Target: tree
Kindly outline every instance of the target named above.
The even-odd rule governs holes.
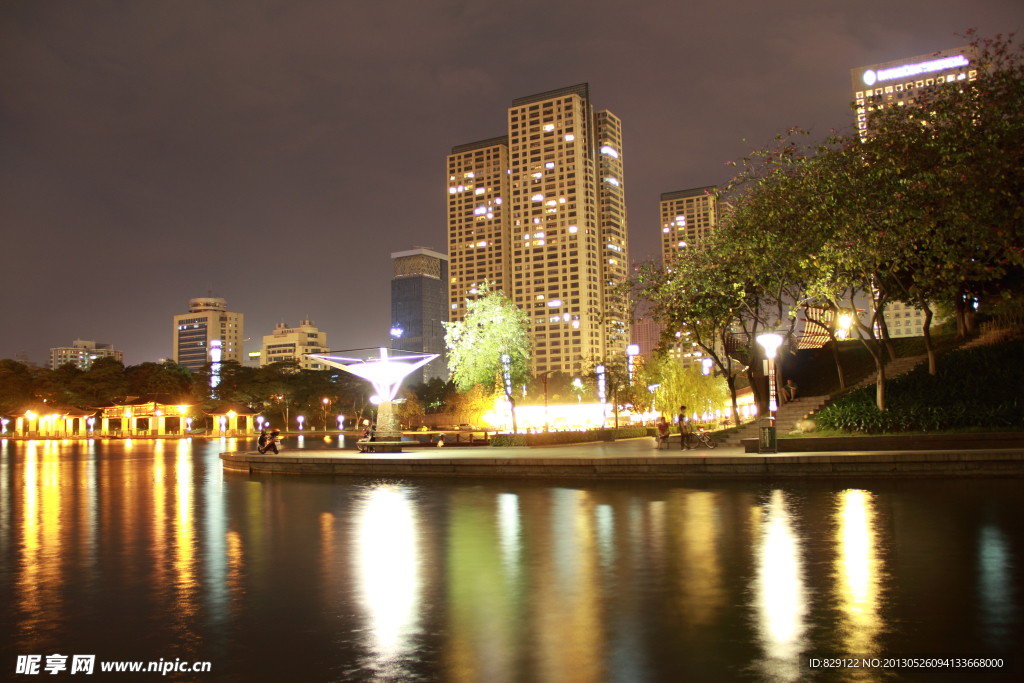
[[[455,384],[461,392],[466,392],[478,385],[490,390],[497,385],[504,385],[502,356],[509,356],[512,387],[525,383],[530,374],[530,345],[527,330],[530,321],[527,315],[514,304],[503,291],[491,291],[491,283],[485,281],[479,287],[479,293],[475,299],[466,299],[467,312],[463,321],[444,322],[448,362]],[[514,392],[511,397],[513,416],[513,428],[516,432]]]
[[[749,295],[755,300],[748,302],[743,273],[737,261],[718,257],[710,243],[688,248],[682,256],[665,267],[650,263],[637,268],[627,284],[633,291],[634,300],[646,302],[654,319],[666,326],[663,347],[699,348],[702,354],[711,359],[726,380],[732,399],[733,413],[739,424],[736,402],[736,375],[745,367],[734,360],[731,350],[737,346],[732,330],[745,312],[759,308],[759,295],[755,292]],[[758,331],[762,319],[755,315],[744,322],[745,342],[750,354],[757,354],[747,343]],[[746,363],[749,372],[753,372],[753,361]]]
[[[654,393],[654,399],[661,412],[671,415],[683,404],[692,412],[713,411],[715,405],[721,405],[730,398],[729,389],[724,377],[717,377],[711,374],[705,375],[699,366],[685,367],[668,352],[656,356],[649,365],[649,371],[654,384],[660,384]]]

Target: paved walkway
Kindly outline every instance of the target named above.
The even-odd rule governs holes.
[[[737,448],[686,451],[654,449],[654,438],[646,438],[542,448],[450,448],[418,449],[405,453],[361,453],[343,450],[282,450],[280,455],[232,452],[221,454],[225,469],[253,473],[354,475],[359,476],[510,477],[671,478],[814,476],[1024,476],[1024,449],[897,451],[859,451],[814,453],[748,454]]]

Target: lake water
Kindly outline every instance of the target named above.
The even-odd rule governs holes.
[[[95,655],[97,679],[102,661],[210,662],[209,673],[167,673],[167,680],[226,681],[590,681],[1017,680],[1024,678],[1024,575],[1024,483],[1023,479],[780,481],[379,480],[224,473],[218,458],[225,441],[163,442],[2,442],[0,455],[0,679],[37,680],[14,674],[21,655]],[[809,656],[959,655],[1014,657],[1015,671],[809,669]],[[158,673],[106,675],[113,680],[155,679]],[[307,447],[339,447],[307,439]]]

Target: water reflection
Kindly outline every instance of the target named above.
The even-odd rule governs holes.
[[[1001,530],[991,523],[981,528],[978,551],[980,607],[982,625],[989,639],[994,646],[1002,648],[1008,646],[1011,633],[1010,628],[1015,620],[1015,599],[1013,581],[1013,563],[1008,542]]]
[[[518,576],[520,549],[520,525],[518,495],[509,493],[503,493],[498,496],[499,524],[503,565],[506,575],[510,581],[515,581]]]
[[[799,540],[795,532],[793,516],[785,494],[780,490],[773,490],[770,501],[765,506],[759,545],[755,552],[757,561],[754,588],[756,598],[757,634],[766,657],[757,664],[769,680],[790,681],[800,678],[799,655],[806,646],[805,638],[808,606]]]
[[[175,558],[174,565],[177,596],[176,610],[182,615],[189,615],[193,612],[196,584],[195,576],[194,531],[194,523],[191,504],[192,490],[192,470],[187,445],[179,442],[175,471],[176,511],[175,536]]]
[[[875,482],[841,492],[830,483],[798,482],[766,489],[758,482],[724,482],[687,488],[664,482],[415,481],[370,481],[355,478],[254,476],[222,472],[217,455],[230,441],[180,441],[9,442],[0,446],[0,656],[29,652],[73,652],[93,642],[100,657],[131,651],[155,657],[196,653],[236,680],[363,680],[530,681],[797,680],[800,652],[929,652],[947,632],[967,652],[1007,651],[1022,641],[1020,549],[1024,544],[1019,483],[996,480]],[[942,586],[948,598],[938,606],[932,586]],[[284,663],[281,650],[297,656]]]
[[[417,600],[417,554],[412,505],[400,488],[380,485],[371,492],[359,517],[357,547],[362,600],[366,609],[373,639],[365,645],[376,654],[377,665],[385,665],[408,650],[408,637],[414,623]]]
[[[875,529],[875,513],[871,493],[861,490],[845,490],[838,495],[837,526],[838,531],[837,576],[837,600],[842,619],[839,632],[844,653],[854,655],[878,652],[876,638],[882,625],[879,617],[881,562],[878,556]]]

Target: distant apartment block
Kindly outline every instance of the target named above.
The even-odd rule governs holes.
[[[687,247],[695,245],[708,237],[716,229],[719,219],[719,206],[715,194],[716,186],[706,186],[662,194],[660,201],[660,212],[662,227],[662,249],[663,263],[668,263],[679,256]]]
[[[94,361],[103,358],[113,358],[123,363],[123,351],[115,350],[112,344],[106,344],[83,340],[75,340],[71,347],[56,347],[50,349],[49,367],[54,370],[69,363],[82,370],[88,370]]]
[[[452,320],[464,319],[467,299],[475,298],[484,279],[490,280],[528,314],[534,351],[534,372],[552,371],[577,372],[587,363],[593,364],[624,353],[629,341],[625,301],[613,290],[626,275],[629,263],[622,124],[611,111],[594,112],[588,83],[516,99],[507,112],[507,135],[453,147],[447,161],[449,288],[449,315]]]
[[[391,304],[392,310],[390,334],[393,348],[411,352],[437,354],[441,356],[409,376],[405,383],[410,386],[437,378],[447,382],[449,377],[443,323],[448,321],[448,257],[425,247],[416,247],[410,250],[391,253],[393,264],[393,278],[391,282]]]
[[[639,318],[632,324],[631,331],[632,343],[639,346],[639,355],[643,357],[647,360],[651,358],[655,350],[660,346],[661,335],[666,326],[649,318]]]
[[[173,357],[175,362],[188,368],[193,372],[203,370],[207,363],[232,360],[243,363],[244,314],[228,311],[226,299],[213,297],[201,297],[189,299],[189,313],[174,316]]]
[[[301,369],[320,370],[325,368],[322,363],[310,360],[305,354],[327,353],[329,351],[326,332],[319,331],[312,320],[301,320],[298,328],[291,328],[284,322],[277,324],[272,334],[263,336],[263,345],[260,357],[260,365],[265,366],[275,362],[290,360],[296,361]]]

